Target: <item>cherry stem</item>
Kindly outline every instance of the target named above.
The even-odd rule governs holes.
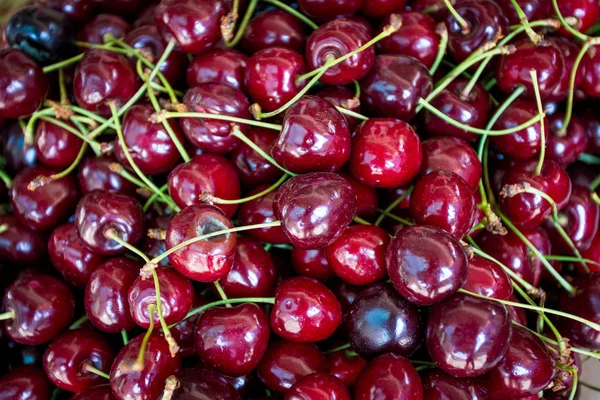
[[[400,217],[394,214],[383,209],[378,208],[377,211],[378,212],[391,219],[401,223],[407,226],[411,226],[415,225],[415,223]]]
[[[258,3],[258,0],[251,0],[247,7],[244,17],[236,34],[234,38],[230,42],[226,36],[230,36],[230,32],[235,28],[235,20],[231,25],[229,32],[224,32],[222,24],[222,32],[225,43],[227,47],[235,47],[240,41],[243,37],[245,31],[251,19],[255,9]],[[235,17],[237,19],[237,12]]]
[[[183,320],[185,320],[206,310],[215,307],[228,304],[247,303],[256,303],[275,304],[275,298],[259,297],[255,298],[234,298],[225,300],[221,300],[206,304],[190,311]],[[171,327],[178,324],[174,324],[169,327]]]
[[[65,67],[76,63],[80,61],[83,57],[84,53],[75,56],[61,61],[57,63],[47,66],[42,69],[43,73],[48,73],[52,72],[56,70],[59,70]]]
[[[574,100],[575,84],[577,73],[580,63],[592,44],[590,40],[587,40],[583,45],[577,57],[574,62],[570,75],[569,84],[569,88],[566,106],[565,115],[563,121],[562,127],[558,130],[559,135],[566,135],[566,132],[571,120],[572,116],[573,106]]]
[[[353,219],[353,221],[359,224],[364,225],[373,225],[370,222],[358,216],[355,216]]]
[[[84,371],[89,372],[102,377],[106,379],[110,379],[110,376],[107,374],[91,365],[88,360],[88,362],[85,362],[83,369]]]
[[[4,233],[9,230],[9,225],[5,223],[6,224],[0,224],[0,234]],[[8,207],[8,205],[2,205],[4,208],[4,206]],[[5,211],[3,208],[2,213],[6,212]]]
[[[281,125],[268,123],[260,121],[249,120],[226,115],[192,112],[175,112],[163,111],[155,116],[157,119],[164,118],[168,119],[175,118],[192,118],[211,119],[222,120],[242,124],[280,131],[282,127]]]
[[[144,212],[148,210],[152,205],[155,201],[160,200],[159,198],[159,194],[157,193],[153,193],[151,197],[147,200],[143,207]],[[159,192],[164,193],[168,190],[168,184],[165,184],[159,188]]]
[[[179,347],[174,339],[164,318],[162,310],[162,300],[160,292],[160,284],[158,275],[155,268],[152,268],[151,271],[154,283],[155,288],[157,313],[162,330],[166,340],[168,341],[171,357],[175,357],[179,351]],[[146,256],[145,260],[148,264],[149,260]]]
[[[218,280],[214,282],[213,283],[222,300],[228,300],[228,298],[222,287],[218,281]],[[230,308],[231,306],[232,308],[231,304],[226,304],[226,307]]]
[[[52,117],[46,116],[41,116],[39,119],[53,124],[73,134],[79,138],[86,143],[90,145],[90,146],[97,155],[101,152],[100,143],[90,138],[89,135],[82,134],[81,132],[64,122]]]
[[[575,396],[577,392],[578,384],[578,370],[576,367],[570,366],[560,365],[559,363],[558,368],[559,368],[571,374],[572,378],[573,379],[569,397],[568,400],[574,400]]]
[[[61,67],[58,71],[59,82],[60,104],[63,105],[68,105],[70,104],[66,88],[64,81],[64,71]]]
[[[562,14],[558,6],[557,1],[558,0],[552,0],[552,4],[557,17],[563,27],[574,36],[583,41],[586,41],[589,37],[571,26],[565,19]]]
[[[69,330],[77,329],[78,328],[84,323],[89,320],[89,318],[88,316],[84,314],[84,315],[74,322],[69,326]]]
[[[148,305],[149,323],[149,327],[143,338],[138,354],[137,358],[135,362],[132,367],[132,371],[140,372],[143,370],[144,364],[144,356],[147,345],[151,334],[152,334],[154,327],[154,314],[156,311],[156,306],[157,305],[153,304]]]
[[[80,150],[74,161],[64,170],[59,173],[51,175],[49,179],[55,180],[60,179],[68,175],[75,170],[83,158],[83,157],[86,153],[88,147],[87,143],[84,142],[81,146]]]
[[[94,113],[75,105],[63,105],[63,107],[69,109],[78,114],[82,115],[91,119],[98,123],[104,123],[108,122],[108,119],[102,117]],[[49,101],[44,104],[49,105]]]
[[[583,260],[581,254],[577,248],[556,217],[549,218],[550,222],[557,231],[561,237],[567,244],[575,256],[579,260],[579,264],[583,267],[585,273],[590,273],[589,268]]]
[[[303,22],[307,25],[314,30],[318,29],[319,26],[304,15],[288,5],[280,1],[276,0],[263,0],[263,2],[270,4],[282,9],[291,14]]]
[[[178,379],[177,379],[175,375],[171,375],[166,379],[165,386],[161,400],[171,400],[173,396],[176,389],[180,387],[180,383]]]
[[[600,262],[595,261],[590,259],[577,257],[573,256],[565,256],[549,255],[545,255],[544,258],[551,261],[572,262],[582,262],[591,264],[596,265],[600,267]]]
[[[495,86],[497,82],[495,78],[493,78],[484,84],[484,89],[485,87],[486,91],[489,91]]]
[[[152,192],[151,188],[147,186],[144,182],[139,179],[130,172],[122,165],[116,162],[114,162],[109,165],[109,168],[112,172],[116,173],[128,181],[149,192]],[[153,192],[153,196],[154,194],[159,195]],[[161,200],[163,199],[158,199]]]
[[[360,99],[361,91],[360,85],[358,81],[356,79],[354,82],[353,80],[354,90],[355,88],[355,93],[354,98],[356,99]]]
[[[457,12],[453,6],[454,1],[450,0],[443,0],[448,10],[456,20],[461,27],[462,33],[467,35],[470,31],[470,26],[468,22]]]
[[[592,182],[591,184],[590,182],[589,188],[591,191],[595,191],[600,185],[600,175],[598,175]]]
[[[555,346],[560,346],[560,343],[549,338],[529,328],[514,321],[511,321],[513,325],[529,330],[531,332],[543,341],[551,344]],[[576,353],[590,357],[600,359],[600,353],[574,347],[569,347],[570,350]]]
[[[539,125],[540,123],[540,153],[538,163],[535,170],[535,176],[540,176],[544,162],[545,156],[546,142],[544,120],[545,113],[543,108],[542,101],[539,88],[539,83],[536,69],[531,69],[530,72],[531,79],[533,86],[538,110],[538,114],[540,117]]]
[[[361,114],[357,113],[353,111],[339,106],[335,106],[336,109],[342,114],[358,119],[364,121],[368,120],[369,118]]]
[[[348,342],[347,344],[342,345],[329,350],[323,351],[322,354],[329,354],[344,350],[351,348],[351,346]]]
[[[279,180],[269,187],[262,191],[251,196],[239,199],[228,200],[219,198],[214,196],[209,193],[202,193],[200,196],[200,201],[204,202],[217,204],[228,205],[240,204],[255,200],[268,194],[277,189],[290,175],[284,174]]]
[[[410,195],[413,190],[414,186],[412,186],[409,188],[396,199],[386,207],[384,211],[386,213],[382,213],[376,220],[374,224],[375,226],[379,226],[386,216],[389,213],[394,209],[405,199]]]
[[[8,174],[3,170],[0,170],[0,178],[8,190],[9,189],[10,189],[12,185],[12,180]]]
[[[440,36],[440,40],[436,57],[432,66],[428,72],[433,76],[441,64],[444,57],[446,53],[448,42],[449,37],[447,28],[445,24],[442,22],[436,26],[436,33]]]
[[[536,289],[535,287],[526,281],[500,261],[484,252],[477,247],[472,245],[472,249],[475,254],[481,257],[493,262],[499,266],[503,269],[505,273],[510,276],[510,278],[516,281],[528,291],[531,291]]]
[[[127,345],[129,343],[129,339],[127,330],[123,330],[121,331],[122,341],[124,345]]]
[[[593,155],[585,153],[584,153],[579,156],[578,160],[584,163],[592,165],[600,165],[600,157],[597,157]]]
[[[533,31],[532,27],[529,22],[525,13],[521,7],[516,0],[511,0],[513,7],[514,7],[518,17],[527,34],[531,40],[536,46],[540,44],[543,40],[543,36]]]
[[[35,126],[37,120],[45,116],[56,116],[56,112],[55,109],[50,107],[45,109],[39,110],[33,113],[27,123],[26,128],[24,132],[24,141],[26,145],[30,145],[34,144],[35,132],[34,134]]]
[[[10,310],[3,313],[0,313],[0,321],[12,319],[14,319],[16,315],[14,310]]]

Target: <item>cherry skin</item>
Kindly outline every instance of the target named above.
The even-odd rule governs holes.
[[[585,152],[588,145],[589,139],[588,132],[583,120],[576,115],[572,117],[566,131],[562,133],[564,118],[564,114],[560,113],[556,113],[548,117],[548,121],[550,125],[550,133],[547,144],[546,153],[546,157],[556,161],[562,165],[567,165],[576,161],[581,154]]]
[[[44,121],[40,121],[37,126],[35,139],[36,151],[37,156],[40,162],[50,167],[57,168],[65,168],[72,164],[76,159],[80,151],[83,141],[78,137],[64,129],[51,123]]]
[[[345,326],[348,333],[350,346],[360,354],[366,357],[378,355],[387,352],[391,352],[408,357],[416,351],[422,343],[425,328],[423,318],[418,307],[408,302],[395,291],[392,285],[387,283],[374,285],[361,291],[350,307],[345,318]]]
[[[347,387],[353,387],[358,376],[362,370],[367,364],[366,360],[360,356],[355,354],[349,354],[345,351],[339,351],[327,354],[326,356],[328,367],[328,371],[333,375],[340,379]]]
[[[425,398],[429,400],[444,400],[448,399],[463,400],[483,400],[488,398],[486,389],[482,384],[474,380],[462,378],[457,378],[438,369],[426,371],[422,378]]]
[[[247,375],[257,367],[263,357],[268,345],[270,332],[267,315],[257,304],[243,304],[230,308],[213,308],[205,311],[200,318],[195,330],[195,341],[198,354],[204,362],[224,374],[235,377]]]
[[[244,73],[248,59],[246,55],[234,50],[215,49],[197,56],[190,62],[187,71],[186,78],[188,86],[192,88],[203,83],[218,83],[227,84],[240,91],[244,92]]]
[[[371,118],[359,126],[352,139],[352,150],[349,162],[349,168],[352,176],[362,183],[375,187],[390,188],[401,186],[409,182],[418,174],[422,161],[422,151],[419,138],[410,125],[403,121],[389,118]]]
[[[261,50],[252,55],[248,61],[245,71],[244,81],[246,89],[248,93],[254,102],[258,103],[263,111],[273,111],[284,105],[294,97],[304,85],[304,81],[300,82],[296,82],[296,78],[306,72],[306,67],[302,55],[295,51],[281,47],[273,47]]]
[[[116,38],[121,39],[125,38],[126,34],[131,30],[131,25],[124,19],[118,15],[110,14],[98,14],[80,30],[77,36],[78,41],[86,42],[96,44],[104,44],[106,35],[109,34]]]
[[[132,97],[139,87],[137,75],[125,57],[116,53],[106,50],[93,49],[86,52],[76,69],[73,85],[74,94],[78,104],[85,109],[105,117],[111,116],[111,112],[108,103],[113,101],[117,109],[121,107]]]
[[[86,287],[84,299],[85,311],[94,327],[103,332],[112,333],[117,333],[123,330],[131,330],[137,325],[131,316],[128,298],[128,290],[139,275],[141,264],[131,259],[124,257],[115,257],[106,261],[93,272]]]
[[[363,218],[371,219],[377,215],[377,209],[379,200],[378,198],[378,194],[375,188],[357,181],[356,179],[346,172],[341,172],[340,174],[351,186],[356,194],[357,200],[357,215]]]
[[[13,264],[27,264],[34,263],[41,260],[46,254],[47,244],[47,238],[44,233],[31,230],[20,223],[14,214],[10,214],[0,215],[0,225],[5,227],[4,231],[0,233],[0,257],[3,263],[6,262]]]
[[[70,175],[53,180],[30,191],[29,185],[40,176],[49,177],[57,171],[41,167],[34,167],[22,171],[14,178],[10,192],[10,201],[14,213],[21,223],[33,230],[50,230],[66,220],[71,214],[76,206],[79,193],[75,179]]]
[[[115,399],[110,388],[110,385],[101,385],[87,390],[79,393],[72,397],[71,400],[113,400]]]
[[[48,90],[48,82],[41,68],[30,58],[20,51],[7,49],[0,51],[0,69],[4,71],[0,79],[0,118],[5,119],[15,119],[29,115],[36,111],[41,105],[45,99],[46,94]]]
[[[276,193],[277,192],[273,191],[265,195],[254,200],[246,202],[240,205],[238,216],[241,225],[250,225],[274,222],[276,219],[273,206]],[[265,243],[278,244],[286,244],[290,242],[280,226],[266,228],[254,229],[247,232],[247,234]],[[268,188],[270,185],[266,184],[257,187],[248,193],[249,196],[260,193]]]
[[[354,400],[424,400],[422,383],[417,371],[407,359],[399,355],[391,353],[387,353],[377,357],[373,360],[363,369],[356,382],[354,390]]]
[[[212,369],[205,367],[196,367],[180,371],[176,376],[179,382],[179,387],[176,389],[172,398],[174,400],[187,400],[196,399],[207,400],[212,398],[226,400],[241,400],[240,396],[232,384],[228,380],[228,379]]]
[[[253,187],[272,182],[281,176],[281,171],[247,145],[243,143],[232,151],[230,157],[235,167],[238,177],[243,185]],[[264,128],[251,128],[246,134],[249,140],[251,141],[268,154],[272,146],[278,137],[277,131]]]
[[[250,119],[249,104],[248,99],[238,90],[229,85],[222,83],[202,83],[189,90],[184,98],[184,103],[189,111],[230,116],[246,119]],[[226,121],[192,118],[182,118],[180,122],[183,131],[190,142],[199,148],[206,151],[224,154],[229,152],[240,145],[240,141],[230,134],[233,123]],[[246,131],[246,125],[239,125],[241,131]]]
[[[397,233],[388,246],[386,257],[388,273],[394,286],[402,296],[414,304],[421,305],[429,305],[438,303],[452,295],[465,283],[467,274],[468,260],[464,250],[457,238],[438,228],[427,226],[414,226],[405,228]]]
[[[44,354],[44,369],[52,382],[61,389],[77,393],[101,384],[105,383],[105,379],[86,370],[86,366],[90,366],[106,372],[114,359],[114,354],[107,340],[100,334],[82,329],[68,330],[52,341]]]
[[[513,289],[510,278],[504,270],[496,263],[480,256],[474,255],[470,261],[466,281],[462,288],[468,291],[488,297],[504,300],[509,299],[513,293]]]
[[[71,323],[74,311],[74,299],[68,286],[60,280],[32,269],[27,274],[23,274],[6,289],[3,302],[4,312],[14,312],[15,317],[5,321],[5,331],[9,338],[18,343],[29,345],[37,345],[45,343],[51,340]]]
[[[351,140],[350,131],[346,121],[342,114],[336,110],[334,106],[326,100],[316,96],[304,96],[287,110],[283,120],[283,126],[278,138],[273,144],[271,153],[276,161],[285,168],[294,173],[323,172],[333,172],[339,170],[348,160],[350,156]]]
[[[144,230],[143,214],[140,204],[134,199],[127,196],[96,190],[85,195],[80,201],[75,212],[74,222],[78,233],[85,246],[97,254],[108,255],[118,255],[126,251],[125,247],[106,235],[112,231],[122,240],[130,244],[136,244],[142,237]]]
[[[194,356],[197,354],[195,340],[195,328],[199,319],[203,312],[201,312],[183,320],[175,325],[171,326],[170,329],[172,335],[179,348],[179,354],[185,358]],[[193,308],[201,307],[209,302],[201,295],[197,294],[194,297]]]
[[[587,52],[582,61],[584,74],[583,75],[584,79],[581,85],[581,88],[586,95],[590,97],[596,98],[600,97],[600,81],[598,73],[600,70],[600,53],[591,51],[593,52]]]
[[[74,24],[80,24],[88,21],[94,12],[93,1],[89,0],[49,0],[44,2],[44,6],[53,9],[62,13]]]
[[[426,342],[429,353],[433,361],[445,372],[457,377],[472,377],[481,375],[489,371],[501,362],[508,348],[511,335],[511,323],[508,310],[502,304],[488,300],[461,294],[457,294],[446,301],[431,308],[427,322]]]
[[[361,113],[360,105],[360,101],[356,94],[356,90],[351,90],[347,87],[337,86],[326,86],[318,91],[315,95],[323,98],[335,106],[347,109],[356,113]],[[363,121],[348,115],[343,115],[351,131],[352,131]]]
[[[403,11],[408,1],[402,0],[373,0],[371,1],[364,1],[360,10],[362,14],[368,17],[373,18],[382,18],[390,14],[395,12],[399,12]]]
[[[324,22],[339,17],[350,16],[356,13],[364,2],[364,0],[300,0],[298,3],[301,11],[310,18],[320,22]]]
[[[530,22],[548,17],[551,13],[552,7],[551,3],[546,2],[542,0],[517,0],[517,2],[527,17]],[[511,25],[518,24],[521,22],[519,17],[511,1],[512,0],[497,0],[498,5],[500,6],[504,14],[508,19]]]
[[[426,98],[432,89],[432,79],[426,66],[419,61],[409,56],[401,55],[380,55],[375,58],[375,63],[368,74],[360,81],[361,93],[361,104],[372,116],[395,118],[408,121],[414,117],[419,98]]]
[[[597,233],[595,237],[593,238],[589,248],[586,250],[581,252],[582,257],[600,263],[600,234]],[[600,266],[593,264],[588,263],[588,269],[592,272],[600,272]]]
[[[320,372],[306,376],[294,384],[285,394],[285,400],[350,400],[351,396],[347,388],[340,379],[329,373]]]
[[[303,249],[293,248],[291,252],[291,257],[292,265],[296,274],[318,280],[322,282],[327,282],[334,278],[335,275],[326,257],[325,249]]]
[[[600,273],[595,272],[589,275],[577,278],[573,283],[577,289],[576,294],[572,296],[565,292],[561,293],[558,305],[560,310],[596,323],[600,323]],[[600,334],[592,328],[567,318],[561,318],[559,327],[560,331],[569,337],[574,345],[594,350],[596,351],[600,349]]]
[[[37,160],[36,147],[25,143],[24,138],[24,131],[16,120],[14,123],[6,123],[2,129],[2,134],[0,137],[2,148],[2,155],[6,158],[6,162],[8,170],[15,172],[21,171],[22,169],[35,166]],[[0,106],[2,106],[2,101],[0,98]]]
[[[117,173],[112,171],[109,166],[116,161],[108,156],[102,156],[98,157],[92,157],[84,160],[79,167],[78,178],[79,186],[83,195],[87,194],[95,190],[99,190],[131,196],[135,196],[137,187],[131,182],[127,180]]]
[[[142,371],[133,371],[131,366],[137,358],[144,335],[137,336],[121,349],[115,359],[110,372],[110,383],[113,394],[119,399],[135,398],[142,400],[147,400],[159,398],[165,386],[165,380],[170,376],[176,373],[181,367],[181,359],[179,355],[171,357],[168,343],[160,333],[152,333],[149,338],[144,355],[144,362]]]
[[[85,287],[91,275],[105,259],[103,256],[96,254],[88,249],[81,240],[73,223],[67,223],[56,228],[52,233],[48,241],[48,253],[53,266],[57,269],[68,283],[81,288]]]
[[[502,361],[485,376],[486,386],[492,399],[498,399],[507,397],[520,398],[536,394],[544,389],[551,383],[555,372],[553,359],[546,345],[528,329],[518,326],[514,326],[508,349]]]
[[[179,48],[186,53],[201,53],[212,48],[221,37],[220,26],[221,19],[226,13],[226,8],[223,2],[219,0],[214,1],[204,0],[169,0],[160,2],[155,11],[155,23],[165,41],[175,40]]]
[[[299,380],[304,377],[317,372],[325,372],[327,367],[325,359],[319,350],[314,344],[308,343],[298,343],[283,341],[275,341],[270,344],[266,352],[257,369],[258,376],[265,386],[276,393],[283,394],[288,390]]]
[[[95,0],[96,4],[100,9],[101,11],[105,12],[109,10],[119,10],[119,12],[128,15],[134,14],[140,11],[140,10],[146,3],[142,0]]]
[[[149,230],[154,230],[154,232],[166,231],[173,215],[169,214],[165,214],[161,215],[153,209],[145,213],[146,229]],[[150,237],[146,234],[138,248],[150,258],[158,257],[166,251],[166,243],[158,238]],[[159,265],[169,265],[168,257],[159,262]]]
[[[325,285],[313,279],[304,277],[295,277],[282,282],[277,288],[274,305],[270,315],[271,326],[275,333],[285,339],[297,342],[317,342],[328,338],[333,334],[342,321],[342,311],[340,303],[335,296]]]
[[[232,267],[234,261],[236,246],[236,233],[227,233],[226,234],[195,242],[180,249],[170,254],[168,259],[174,268],[189,279],[202,282],[213,282],[226,276]],[[192,205],[185,208],[174,217],[169,225],[166,235],[167,248],[170,249],[179,244],[194,237],[233,228],[233,224],[221,210],[211,205]]]
[[[303,249],[313,249],[325,247],[330,244],[344,232],[356,214],[356,196],[351,187],[345,180],[338,175],[331,173],[311,173],[294,177],[285,182],[278,190],[274,199],[274,212],[280,221],[283,231],[294,246]]]
[[[0,399],[5,400],[46,400],[51,398],[53,387],[51,383],[42,369],[35,366],[23,366],[12,369],[7,373],[0,377]]]
[[[575,17],[576,21],[574,28],[581,32],[585,32],[595,24],[600,17],[600,5],[593,1],[589,0],[577,0],[572,2],[562,1],[558,2],[559,9],[564,18],[571,17]],[[559,33],[564,36],[573,36],[563,27],[561,27]]]
[[[168,183],[169,193],[177,205],[182,208],[190,205],[201,204],[201,194],[208,194],[218,198],[229,200],[240,198],[240,187],[235,168],[229,160],[219,155],[213,154],[201,154],[193,158],[187,163],[178,165],[168,176]],[[233,216],[237,209],[237,204],[215,204],[219,208],[229,216]]]
[[[305,42],[304,27],[302,22],[291,14],[281,9],[271,9],[263,12],[253,17],[246,28],[240,45],[247,53],[252,54],[260,50],[272,47],[281,47],[290,49],[299,52],[303,52]]]
[[[548,38],[559,50],[563,56],[564,64],[561,77],[554,88],[551,96],[546,98],[550,101],[559,101],[567,99],[570,89],[571,91],[570,83],[571,73],[574,69],[574,65],[580,51],[580,47],[572,41],[565,37],[559,36]],[[583,59],[579,66],[575,77],[574,90],[579,90],[583,81],[585,73],[583,68],[584,64]]]

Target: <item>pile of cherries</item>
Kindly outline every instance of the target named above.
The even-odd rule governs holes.
[[[580,393],[583,364],[600,361],[600,117],[600,36],[600,4],[595,0],[160,0],[40,0],[23,2],[6,21],[0,46],[0,277],[0,399],[149,400],[266,400],[446,400],[575,399]]]

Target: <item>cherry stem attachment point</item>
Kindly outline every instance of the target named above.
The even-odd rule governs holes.
[[[16,315],[15,311],[11,309],[12,310],[7,311],[3,313],[0,313],[0,321],[14,319]]]
[[[109,375],[91,365],[89,361],[85,362],[82,369],[87,372],[89,372],[102,377],[106,379],[110,379]]]
[[[448,10],[456,20],[457,22],[461,27],[461,29],[462,33],[466,35],[470,32],[470,25],[456,10],[453,5],[455,1],[451,0],[443,0]]]

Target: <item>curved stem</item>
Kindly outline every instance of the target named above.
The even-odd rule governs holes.
[[[574,101],[575,83],[579,66],[583,58],[592,44],[589,40],[585,42],[575,60],[570,74],[569,84],[569,88],[564,119],[563,124],[559,131],[559,134],[565,134],[570,123],[572,117],[573,105]]]
[[[582,262],[595,265],[599,267],[600,267],[600,262],[595,261],[590,259],[571,256],[544,255],[544,258],[551,261],[572,262]]]
[[[429,72],[433,76],[439,67],[446,53],[448,42],[449,37],[447,28],[445,24],[442,22],[437,25],[436,29],[436,33],[440,36],[440,40],[437,53],[436,58]]]
[[[298,175],[287,170],[281,166],[268,154],[257,145],[249,139],[246,135],[242,133],[237,125],[235,125],[232,130],[231,135],[232,135],[239,139],[260,155],[266,160],[286,174],[290,176],[296,176]]]
[[[222,287],[218,281],[218,280],[214,282],[213,283],[222,300],[228,300],[228,298]],[[226,303],[226,307],[230,308],[232,305],[228,303],[227,305]]]
[[[247,303],[259,303],[274,304],[275,300],[274,298],[232,298],[234,299],[221,300],[206,304],[202,306],[192,310],[187,314],[184,320],[189,318],[202,312],[210,308],[228,304]],[[172,327],[177,324],[169,326]]]
[[[24,140],[25,144],[30,145],[34,143],[35,134],[34,132],[36,123],[38,119],[41,119],[46,116],[56,116],[56,111],[52,108],[47,108],[45,109],[39,110],[33,113],[27,123],[26,128],[24,132]]]
[[[339,106],[335,106],[336,109],[341,113],[360,120],[365,121],[369,119],[369,118],[361,114],[357,113],[353,111]]]
[[[448,10],[455,19],[460,26],[463,34],[468,34],[470,30],[470,26],[468,22],[455,10],[453,6],[453,2],[450,0],[443,0]]]
[[[512,324],[526,329],[535,335],[543,341],[551,344],[555,346],[559,346],[559,343],[527,327],[518,323],[519,322],[512,321]],[[590,357],[600,359],[600,353],[574,347],[569,347],[570,350],[576,353]]]
[[[271,4],[279,8],[284,10],[300,20],[314,30],[318,29],[318,25],[309,19],[304,15],[288,5],[280,1],[276,0],[261,0],[266,3]]]
[[[157,313],[162,330],[165,337],[169,345],[170,352],[172,357],[175,357],[179,351],[179,347],[174,339],[164,318],[162,310],[162,300],[160,290],[160,284],[158,275],[155,268],[152,268],[151,271],[155,289],[156,301],[156,307]],[[146,257],[147,262],[150,260]]]
[[[251,0],[247,7],[244,17],[236,34],[231,41],[227,40],[226,36],[228,36],[227,34],[223,34],[224,40],[227,47],[234,47],[240,42],[243,37],[245,30],[249,23],[251,19],[255,9],[258,3],[258,0]],[[230,28],[232,31],[235,27],[235,21]]]
[[[150,207],[159,197],[159,193],[153,193],[151,197],[147,200],[143,207],[143,211],[146,212]],[[165,184],[159,188],[159,192],[163,193],[167,191],[168,189],[168,184]]]
[[[84,142],[81,147],[79,152],[74,161],[64,170],[59,173],[51,175],[50,179],[54,180],[59,179],[68,175],[77,168],[77,167],[81,161],[87,150],[87,143]]]
[[[539,125],[540,123],[540,154],[537,166],[536,165],[535,175],[540,176],[543,165],[545,156],[546,142],[544,122],[544,112],[540,93],[537,72],[534,68],[530,72],[530,74],[536,99],[538,110],[538,114],[540,117]]]
[[[90,145],[95,152],[100,150],[100,143],[92,139],[87,135],[83,134],[79,131],[71,126],[55,118],[50,117],[46,116],[42,116],[40,119],[58,126],[68,131],[76,136],[86,143]]]
[[[45,73],[53,72],[53,71],[61,69],[72,64],[74,64],[80,61],[83,57],[84,53],[77,55],[68,59],[59,62],[45,67],[41,70]]]
[[[543,37],[535,32],[533,30],[529,22],[525,13],[520,6],[516,0],[511,0],[513,6],[521,23],[525,30],[525,31],[531,40],[535,45],[539,45],[543,39]]]
[[[260,121],[248,120],[241,118],[234,117],[226,115],[192,112],[163,112],[157,118],[163,117],[167,119],[176,118],[196,118],[211,119],[222,120],[242,124],[280,131],[282,127],[281,125],[268,123]]]
[[[89,372],[102,377],[106,379],[110,379],[110,376],[102,371],[96,368],[89,363],[85,363],[83,367],[83,371],[84,370],[87,372]]]
[[[217,204],[225,205],[229,205],[240,204],[255,200],[266,195],[270,193],[279,187],[290,175],[284,174],[279,180],[269,187],[262,191],[250,196],[244,198],[231,200],[223,199],[215,197],[209,194],[200,194],[200,200],[206,202]]]
[[[507,275],[512,279],[522,286],[528,291],[534,290],[536,288],[526,281],[517,274],[512,270],[498,260],[477,248],[478,247],[473,247],[472,249],[475,254],[481,257],[493,262],[502,268]]]
[[[388,214],[405,199],[411,194],[414,187],[412,186],[409,188],[400,196],[387,206],[384,210],[385,213],[382,213],[376,220],[374,224],[375,226],[379,226],[386,216]]]
[[[85,313],[84,315],[74,322],[69,326],[69,330],[77,329],[78,328],[84,323],[89,320],[89,318]]]
[[[132,367],[132,371],[142,372],[144,365],[144,356],[148,341],[154,329],[154,314],[156,311],[156,306],[157,305],[153,304],[148,305],[149,323],[149,327],[142,340],[136,361],[135,362]]]
[[[557,17],[563,27],[568,31],[574,36],[583,41],[586,41],[588,38],[588,36],[580,32],[571,26],[565,19],[562,15],[557,3],[557,0],[552,0],[552,4]]]

